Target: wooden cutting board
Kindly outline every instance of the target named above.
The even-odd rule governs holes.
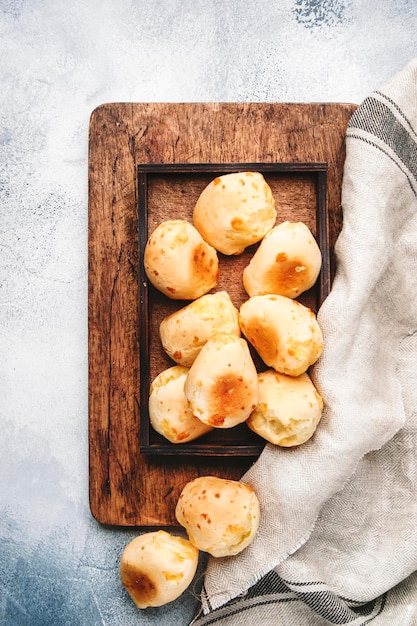
[[[327,201],[331,253],[341,226],[340,192],[345,154],[344,145],[346,126],[357,105],[352,104],[214,103],[171,104],[110,103],[98,107],[91,115],[89,134],[89,303],[89,491],[91,512],[98,522],[108,525],[151,527],[177,526],[174,514],[176,501],[184,484],[199,475],[208,473],[238,480],[255,459],[251,458],[169,457],[142,456],[139,447],[140,405],[139,390],[140,370],[139,347],[140,311],[138,293],[138,236],[137,165],[151,163],[327,163]]]

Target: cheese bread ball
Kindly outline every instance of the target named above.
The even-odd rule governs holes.
[[[258,387],[257,372],[245,339],[226,333],[217,333],[210,338],[202,348],[190,369],[184,387],[187,400],[192,413],[207,425],[218,428],[230,428],[246,421],[258,402]]]
[[[136,606],[141,609],[149,607],[159,607],[178,598],[192,582],[198,566],[198,549],[187,540],[179,536],[175,536],[162,530],[142,534],[126,545],[120,560],[120,574],[121,582],[128,592]]]
[[[190,541],[199,550],[207,552],[216,557],[236,555],[249,545],[253,540],[259,527],[260,515],[260,507],[258,499],[253,489],[245,483],[211,476],[203,476],[188,482],[182,491],[176,506],[175,514],[179,523],[185,528]]]
[[[297,446],[307,441],[314,433],[322,415],[323,401],[307,373],[294,377],[279,373],[272,369],[259,374],[259,396],[258,405],[246,422],[250,429],[271,443],[285,447]]]
[[[151,383],[149,397],[149,417],[152,427],[160,434],[172,443],[179,444],[191,441],[209,432],[212,428],[202,422],[194,416],[187,403],[184,391],[184,385],[189,370],[185,367],[179,366],[173,366],[160,373]]]
[[[193,223],[206,241],[220,252],[226,255],[237,255],[242,253],[246,247],[259,242],[273,226],[276,219],[275,202],[270,188],[260,172],[239,172],[220,176],[211,181],[202,192],[194,208],[193,215]]]
[[[239,319],[242,332],[258,353],[265,364],[279,372],[293,376],[298,376],[306,371],[319,357],[323,348],[323,336],[315,315],[310,309],[297,301],[280,295],[260,295],[251,297],[241,305]]]
[[[218,265],[218,258],[216,250],[205,241],[193,225],[185,220],[170,220],[160,223],[150,236],[144,249],[144,266],[147,277],[154,287],[173,300],[190,300],[195,299],[206,293],[216,286],[219,272]]]
[[[240,328],[238,319],[239,311],[233,304],[229,295],[226,290],[212,294],[204,295],[163,319],[159,329],[161,342],[164,350],[175,362],[186,367],[190,367],[203,346],[212,335],[220,331],[241,336]]]
[[[276,226],[267,233],[243,273],[243,285],[249,296],[268,294],[278,294],[291,298],[295,298],[312,287],[316,282],[321,268],[322,258],[320,249],[309,228],[303,222],[292,222],[286,221]]]

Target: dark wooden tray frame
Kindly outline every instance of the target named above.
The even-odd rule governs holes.
[[[327,163],[296,163],[224,163],[172,164],[141,164],[137,165],[138,205],[139,286],[140,325],[139,332],[141,373],[140,382],[140,452],[145,455],[202,456],[229,456],[258,457],[266,442],[249,430],[245,424],[220,433],[214,431],[192,442],[181,444],[173,444],[154,431],[150,423],[148,409],[149,387],[151,382],[149,365],[150,343],[150,317],[152,313],[152,293],[156,291],[148,282],[144,269],[143,256],[148,236],[148,178],[153,175],[162,176],[166,174],[177,176],[204,173],[208,173],[213,177],[233,172],[246,171],[259,171],[265,175],[275,173],[290,175],[304,173],[310,174],[314,177],[316,197],[316,238],[322,253],[322,266],[319,278],[314,289],[316,311],[329,293],[331,280],[330,270],[329,230],[327,204]],[[180,302],[178,308],[185,306],[186,302]]]
[[[88,142],[89,160],[88,169],[88,461],[90,511],[96,521],[106,526],[153,528],[178,526],[174,512],[183,485],[197,476],[207,474],[239,480],[255,461],[253,457],[158,456],[141,454],[139,448],[140,405],[139,390],[140,372],[139,339],[140,318],[138,284],[138,238],[137,165],[158,163],[323,162],[328,163],[327,196],[332,280],[335,272],[334,246],[342,225],[341,190],[344,160],[346,126],[358,105],[347,103],[257,103],[249,102],[162,103],[110,102],[98,106],[91,114]],[[282,453],[291,454],[290,448]]]

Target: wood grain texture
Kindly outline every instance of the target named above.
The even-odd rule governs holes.
[[[331,250],[341,228],[340,192],[344,160],[344,141],[346,125],[357,105],[347,104],[292,104],[230,103],[160,104],[110,103],[98,107],[91,115],[89,137],[89,452],[90,506],[93,516],[101,523],[111,525],[151,527],[177,526],[173,510],[184,483],[198,475],[211,474],[238,479],[254,459],[167,458],[157,460],[139,454],[139,380],[140,375],[139,344],[138,259],[136,165],[144,163],[328,162],[328,203]]]
[[[140,386],[140,450],[142,454],[154,455],[197,456],[245,456],[258,457],[266,441],[253,433],[245,424],[229,429],[215,429],[210,433],[191,442],[174,445],[154,430],[150,424],[148,409],[150,385],[157,375],[174,364],[163,349],[159,331],[162,320],[184,306],[186,302],[168,298],[154,288],[149,282],[143,267],[142,259],[149,236],[160,223],[167,219],[183,219],[192,224],[194,207],[203,189],[216,177],[229,172],[257,171],[262,173],[270,188],[275,201],[277,212],[276,225],[285,221],[303,222],[308,226],[319,244],[322,256],[320,278],[313,287],[300,295],[297,300],[316,312],[330,290],[330,266],[328,236],[328,220],[326,199],[327,187],[327,164],[319,163],[249,163],[159,164],[139,164],[138,169],[139,270],[140,360],[141,367]],[[219,269],[215,291],[226,291],[238,309],[248,297],[243,284],[243,271],[250,262],[259,244],[255,244],[247,247],[241,254],[228,256],[218,253]],[[267,367],[250,346],[253,358],[259,372]]]

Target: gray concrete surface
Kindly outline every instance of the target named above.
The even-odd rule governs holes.
[[[0,409],[1,413],[0,458],[0,623],[9,626],[128,626],[137,624],[167,626],[188,624],[197,603],[192,590],[167,607],[138,612],[118,582],[118,561],[123,546],[137,532],[100,527],[90,516],[88,499],[87,398],[87,160],[89,115],[97,105],[111,101],[334,101],[358,103],[416,55],[417,5],[413,0],[99,0],[0,0],[0,173],[0,346]]]

